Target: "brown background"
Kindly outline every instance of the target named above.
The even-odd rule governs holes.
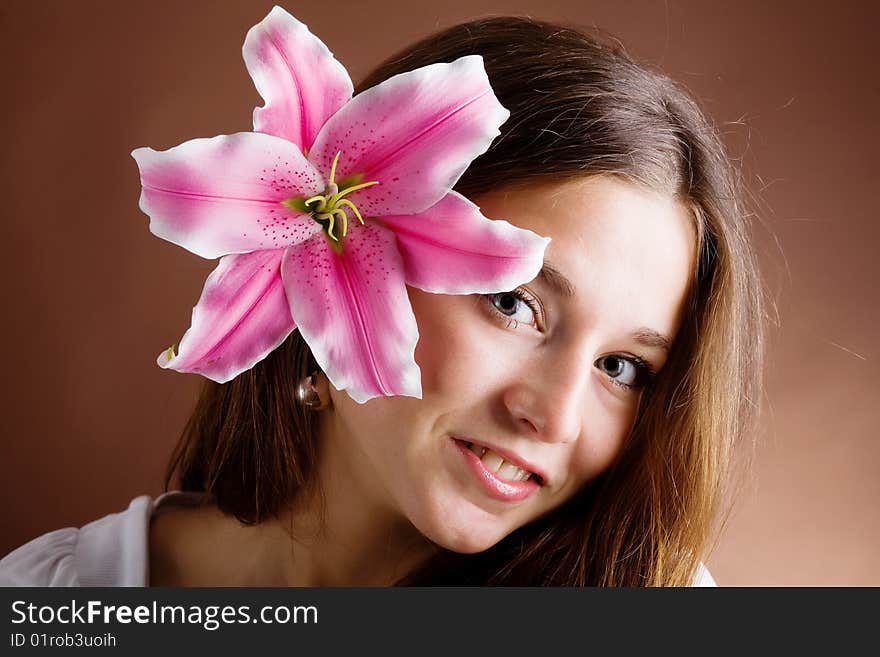
[[[0,8],[3,89],[0,194],[3,231],[2,288],[4,365],[0,454],[3,510],[0,553],[53,528],[79,525],[124,507],[136,494],[160,492],[163,466],[194,399],[197,379],[159,370],[155,354],[181,337],[211,264],[151,235],[137,205],[140,184],[130,150],[143,144],[162,150],[188,139],[250,129],[250,110],[260,102],[240,58],[245,31],[269,12],[269,2],[6,2]],[[602,27],[619,36],[635,56],[666,71],[694,91],[717,122],[758,200],[757,247],[780,319],[771,336],[763,423],[754,476],[708,563],[719,584],[828,585],[880,584],[880,391],[877,344],[880,225],[876,220],[878,132],[878,2],[764,2],[517,0],[327,2],[306,0],[285,5],[327,43],[356,79],[398,48],[440,27],[487,14],[519,14]]]

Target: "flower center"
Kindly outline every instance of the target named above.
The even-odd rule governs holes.
[[[338,151],[335,156],[331,168],[330,179],[323,193],[304,200],[298,199],[288,199],[282,203],[287,206],[299,209],[304,208],[316,222],[320,223],[330,238],[336,242],[340,242],[335,232],[338,218],[342,225],[342,238],[347,234],[348,215],[345,208],[353,212],[360,223],[364,223],[363,217],[354,203],[345,196],[355,191],[378,184],[380,181],[373,181],[358,183],[356,178],[337,183],[335,179],[337,164],[342,151]]]

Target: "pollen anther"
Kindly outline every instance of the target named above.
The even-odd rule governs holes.
[[[342,151],[338,151],[333,160],[330,173],[330,178],[323,194],[317,194],[305,200],[303,204],[309,211],[314,220],[320,223],[327,222],[325,226],[328,236],[337,243],[339,240],[334,231],[337,216],[342,224],[342,238],[347,235],[348,216],[342,205],[352,210],[360,223],[364,225],[364,219],[356,206],[351,200],[344,197],[352,192],[379,184],[379,181],[371,181],[348,186],[340,190],[335,179],[337,164]],[[282,203],[289,205],[292,199],[288,199]]]

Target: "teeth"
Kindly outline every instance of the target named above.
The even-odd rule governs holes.
[[[480,458],[486,453],[487,449],[483,447],[476,445],[473,443],[467,443],[467,447],[472,451]]]
[[[481,460],[486,469],[493,473],[497,473],[504,462],[503,458],[490,450],[486,450],[488,451],[482,456]]]
[[[488,449],[473,443],[466,443],[467,447],[477,455],[481,460],[486,469],[496,474],[501,478],[517,482],[525,481],[531,477],[531,473],[520,468],[506,461],[496,453]]]
[[[525,481],[531,477],[531,473],[527,471],[517,468],[518,472],[514,478],[515,481]]]
[[[503,478],[512,480],[519,481],[519,476],[521,472],[521,469],[509,463],[505,462],[498,471],[498,475]]]

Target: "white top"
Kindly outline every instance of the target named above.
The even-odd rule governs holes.
[[[69,527],[50,532],[36,538],[11,552],[0,561],[0,586],[81,587],[144,587],[149,585],[149,529],[152,516],[169,507],[194,505],[204,498],[201,494],[176,491],[171,491],[154,499],[147,495],[140,496],[131,501],[126,511],[111,514],[78,528]]]
[[[108,515],[80,528],[64,528],[40,536],[9,553],[0,562],[0,586],[75,587],[115,587],[119,586],[144,587],[149,585],[149,529],[152,516],[169,507],[198,504],[203,498],[202,494],[172,491],[153,499],[145,494],[135,498],[125,511]],[[693,586],[717,586],[706,567],[701,562]]]

